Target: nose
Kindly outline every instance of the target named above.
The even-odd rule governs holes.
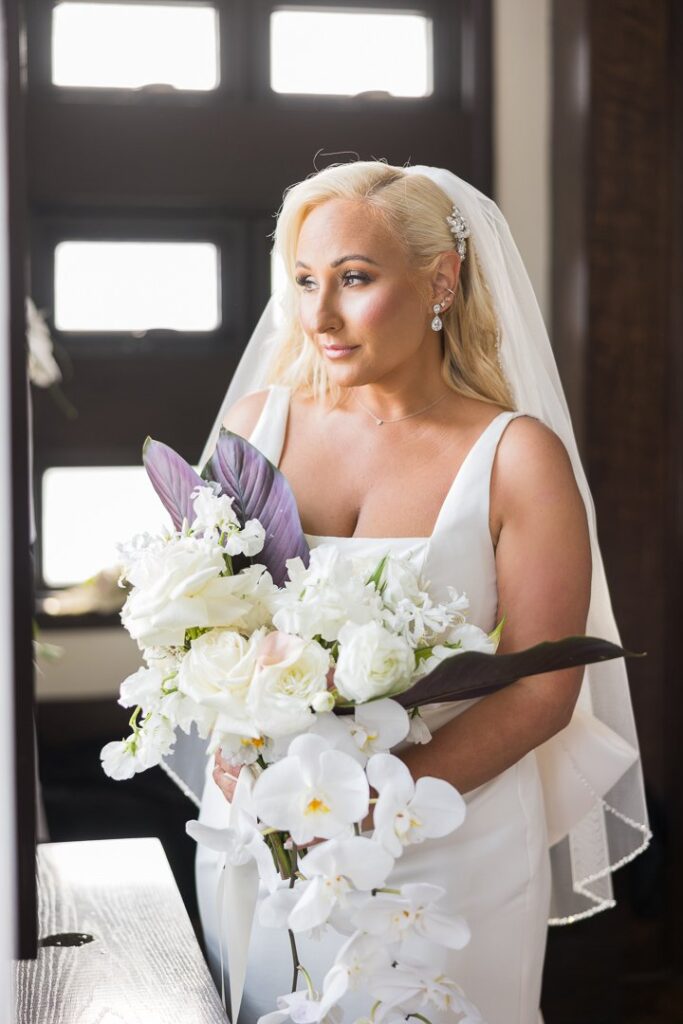
[[[336,301],[330,289],[320,289],[313,301],[313,307],[310,311],[313,331],[317,334],[321,335],[339,330],[342,324]]]

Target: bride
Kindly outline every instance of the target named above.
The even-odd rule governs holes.
[[[470,620],[488,632],[505,616],[500,652],[584,632],[618,641],[597,540],[594,511],[549,341],[526,273],[503,217],[493,202],[448,170],[361,161],[328,167],[287,190],[275,233],[275,247],[288,273],[278,321],[276,297],[271,298],[231,383],[206,451],[210,451],[220,425],[247,438],[284,472],[295,496],[309,547],[331,542],[351,555],[399,551],[418,566],[435,601],[445,598],[448,585],[468,595]],[[611,872],[646,848],[649,836],[638,747],[623,660],[521,679],[496,694],[424,709],[432,741],[394,747],[416,779],[427,774],[447,779],[468,803],[465,823],[450,836],[408,848],[391,875],[396,884],[417,876],[446,888],[446,910],[466,916],[471,941],[439,965],[458,982],[489,1024],[537,1023],[548,924],[566,924],[612,906]],[[245,940],[244,978],[229,977],[235,1024],[254,1024],[290,988],[291,966],[288,937],[255,922]],[[199,846],[196,873],[201,917],[211,968],[220,987],[223,963],[222,931],[232,906],[218,899],[219,855]],[[226,825],[239,770],[218,753],[206,766],[199,820],[218,827]],[[329,966],[340,937],[329,935],[298,942],[301,962],[316,977]],[[341,1003],[348,1023],[369,1012],[361,993],[352,993]],[[189,755],[182,745],[166,767],[187,782]],[[434,1024],[457,1019],[445,1010],[429,1015]]]

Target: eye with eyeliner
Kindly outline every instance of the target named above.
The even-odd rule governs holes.
[[[355,280],[363,282],[370,282],[370,276],[362,272],[354,271],[347,271],[342,276],[342,280]],[[303,288],[306,282],[310,280],[310,276],[306,275],[300,275],[296,277],[296,284]]]

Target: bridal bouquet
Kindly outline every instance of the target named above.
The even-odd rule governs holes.
[[[418,710],[423,704],[482,696],[527,675],[625,655],[621,647],[592,637],[571,637],[507,655],[495,654],[503,622],[489,635],[466,620],[467,599],[451,587],[446,602],[435,603],[407,559],[389,553],[378,559],[344,557],[333,544],[308,550],[292,493],[283,475],[245,439],[224,430],[201,477],[169,447],[147,438],[142,456],[150,478],[175,527],[158,536],[140,535],[121,547],[122,577],[131,588],[120,616],[143,652],[144,666],[122,683],[119,703],[132,708],[130,736],[102,748],[103,770],[115,778],[127,778],[160,762],[172,750],[177,730],[196,729],[211,753],[219,748],[232,764],[250,766],[240,773],[227,830],[188,821],[188,834],[223,855],[230,865],[255,864],[266,894],[258,906],[262,924],[289,930],[294,962],[294,985],[262,1023],[335,1021],[340,1000],[351,987],[367,994],[369,1020],[383,1024],[448,1008],[468,1023],[481,1019],[458,985],[434,967],[433,949],[459,949],[470,940],[466,921],[439,908],[444,891],[419,877],[398,887],[387,884],[395,863],[409,845],[454,832],[464,819],[465,803],[458,791],[443,779],[424,777],[414,781],[404,762],[390,750],[403,741],[428,742],[430,733]],[[297,954],[296,933],[316,934],[331,926],[341,935],[340,946],[324,978],[313,981]]]

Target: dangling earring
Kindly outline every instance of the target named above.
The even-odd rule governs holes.
[[[443,309],[443,304],[438,303],[433,305],[433,311],[435,315],[431,322],[431,327],[433,331],[437,332],[441,330],[443,325],[441,318],[438,314]]]

